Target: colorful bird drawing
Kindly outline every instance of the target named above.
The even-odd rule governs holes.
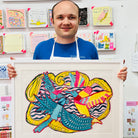
[[[110,111],[110,100],[113,94],[111,88],[107,82],[103,79],[99,78],[95,78],[91,80],[89,78],[86,74],[78,71],[65,71],[60,73],[56,75],[53,73],[48,73],[48,72],[37,75],[28,85],[25,92],[26,98],[30,103],[26,112],[26,121],[31,125],[36,126],[33,131],[35,133],[39,133],[48,126],[54,130],[67,133],[71,133],[75,132],[84,131],[92,129],[92,126],[96,123],[102,124],[102,119],[106,118]]]

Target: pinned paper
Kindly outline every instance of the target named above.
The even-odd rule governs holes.
[[[9,79],[8,74],[7,65],[4,65],[0,64],[0,79]]]
[[[96,26],[112,26],[113,25],[112,18],[112,8],[110,7],[94,7],[92,11],[93,17],[93,25]]]
[[[30,36],[30,44],[31,52],[34,52],[36,46],[41,42],[49,39],[49,34],[47,33],[48,34],[44,34],[38,33],[40,34],[34,33],[31,35]]]
[[[3,29],[4,28],[3,23],[3,12],[0,8],[0,28]]]
[[[98,50],[116,50],[115,43],[115,33],[112,31],[104,31],[96,30],[98,31],[94,31],[94,41],[96,42],[94,42],[97,49]]]
[[[11,111],[12,107],[11,108],[12,104],[12,100],[11,96],[1,96],[0,99],[0,127],[2,127],[11,126],[12,124],[12,109]]]
[[[85,25],[85,27],[88,23],[88,16],[87,12],[88,12],[87,8],[80,8],[79,11],[80,18],[80,22],[79,25]]]
[[[21,50],[24,49],[25,49],[24,41],[25,41],[24,35],[19,33],[20,34],[16,33],[18,34],[5,34],[4,39],[4,51],[7,53],[21,53]]]
[[[3,52],[3,36],[0,36],[0,54],[4,53]]]
[[[49,9],[48,12],[48,26],[51,27],[53,26],[52,21],[51,23],[52,15],[52,9]]]
[[[92,35],[92,31],[84,30],[82,31],[78,31],[77,36],[83,39],[88,41],[93,42]]]
[[[31,8],[28,13],[28,26],[31,27],[46,27],[48,23],[47,18],[47,12],[45,8],[37,9],[39,8]]]
[[[25,10],[23,9],[6,9],[6,20],[7,28],[22,28],[26,27],[25,18]]]
[[[124,113],[124,137],[138,137],[138,132],[135,130],[138,130],[138,122],[137,124],[138,120],[138,101],[127,101],[125,102]]]

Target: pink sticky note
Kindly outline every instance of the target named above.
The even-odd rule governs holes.
[[[48,23],[46,26],[47,29],[48,25]]]

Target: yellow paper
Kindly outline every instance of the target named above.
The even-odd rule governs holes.
[[[94,7],[92,11],[93,15],[93,25],[110,25],[110,24],[112,21],[112,8],[110,7],[95,7],[95,9]]]
[[[15,53],[22,52],[20,51],[25,48],[23,47],[24,45],[24,36],[21,34],[6,34],[5,37],[4,42],[5,40],[4,51],[4,52],[9,53]]]

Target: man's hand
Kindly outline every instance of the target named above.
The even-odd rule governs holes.
[[[16,77],[17,75],[17,74],[14,67],[10,64],[7,65],[8,69],[8,74],[10,79]],[[12,57],[9,58],[12,60],[14,60],[14,58]]]
[[[11,64],[9,64],[7,65],[8,69],[8,74],[10,79],[13,78],[17,76],[15,69]]]
[[[127,67],[124,67],[124,69],[123,67],[117,75],[118,77],[119,78],[124,81],[126,80],[127,76]]]

